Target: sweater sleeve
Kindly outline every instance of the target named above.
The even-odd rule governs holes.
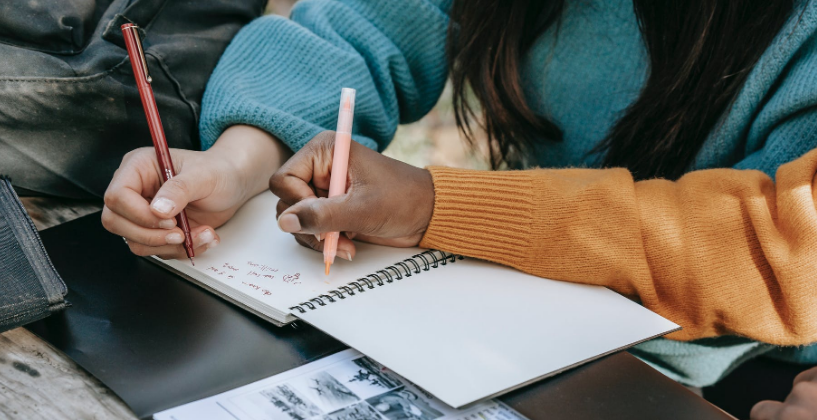
[[[296,151],[322,130],[335,130],[341,87],[358,89],[353,139],[371,148],[382,151],[394,136],[398,123],[417,121],[431,109],[441,94],[447,75],[445,48],[450,0],[303,0],[293,9],[291,20],[272,15],[259,18],[241,30],[224,53],[209,81],[203,98],[200,130],[202,149],[208,149],[223,131],[231,125],[242,124],[257,126],[276,136]]]
[[[815,208],[817,155],[817,149],[777,169],[776,185],[768,175],[758,170],[718,169],[694,171],[674,182],[660,179],[635,182],[626,169],[568,169],[485,172],[437,167],[431,169],[436,194],[433,217],[421,245],[502,263],[541,277],[605,286],[642,302],[647,307],[684,327],[667,338],[685,340],[731,334],[779,345],[800,345],[817,341],[817,212]]]

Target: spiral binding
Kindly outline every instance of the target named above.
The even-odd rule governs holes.
[[[313,310],[344,299],[357,293],[363,293],[368,290],[410,277],[414,274],[419,274],[423,271],[428,271],[441,265],[445,265],[449,262],[454,263],[457,259],[461,260],[465,257],[437,250],[430,250],[414,255],[410,258],[396,263],[365,277],[356,280],[301,303],[288,309],[305,313],[309,310]]]

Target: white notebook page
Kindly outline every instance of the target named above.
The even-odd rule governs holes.
[[[497,395],[586,361],[676,329],[677,325],[606,288],[546,280],[497,265],[475,260],[466,259],[408,278],[296,315],[410,380],[454,408]]]
[[[362,277],[375,272],[422,251],[417,248],[393,248],[357,243],[357,253],[353,264],[337,257],[329,275],[325,275],[322,254],[298,245],[293,236],[280,230],[275,216],[278,199],[270,192],[264,192],[247,202],[230,221],[217,230],[221,241],[219,245],[196,257],[194,266],[187,260],[169,260],[162,262],[198,280],[202,275],[231,288],[246,297],[243,301],[254,299],[285,313],[293,306]]]

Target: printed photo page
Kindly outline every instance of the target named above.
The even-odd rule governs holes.
[[[486,401],[462,410],[457,410],[446,405],[427,392],[357,351],[349,349],[303,366],[231,391],[155,414],[153,419],[160,420],[344,420],[401,420],[405,419],[426,420],[523,420],[523,416],[496,400]]]

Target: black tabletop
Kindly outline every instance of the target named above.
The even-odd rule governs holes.
[[[65,353],[115,392],[142,419],[156,412],[238,387],[308,363],[346,348],[342,343],[306,324],[278,328],[143,259],[132,255],[122,239],[105,231],[100,224],[98,213],[41,232],[42,239],[55,266],[69,287],[70,308],[27,328]],[[731,418],[707,402],[624,351],[516,391],[499,398],[530,419],[622,419],[645,418],[678,419],[726,419]]]

